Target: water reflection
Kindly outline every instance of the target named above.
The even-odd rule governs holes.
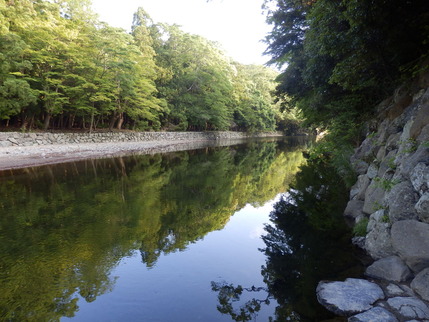
[[[315,289],[319,281],[325,279],[337,279],[362,275],[362,267],[357,257],[357,251],[350,243],[350,231],[346,226],[342,213],[347,199],[346,190],[335,171],[322,162],[310,162],[301,167],[288,194],[275,204],[270,216],[271,224],[266,226],[266,233],[262,238],[266,246],[262,251],[266,257],[266,262],[262,269],[262,273],[266,286],[262,287],[251,286],[246,288],[240,285],[212,283],[212,290],[218,292],[218,309],[221,313],[230,315],[234,321],[249,321],[255,318],[262,305],[266,305],[273,301],[278,301],[272,321],[321,321],[334,316],[317,303]]]
[[[0,320],[33,321],[58,320],[62,317],[73,317],[77,311],[79,296],[90,303],[114,287],[116,279],[110,274],[122,258],[132,255],[136,250],[140,250],[142,262],[149,268],[154,268],[160,255],[183,250],[191,243],[201,239],[210,231],[222,229],[234,212],[248,203],[260,205],[285,189],[288,185],[302,160],[302,154],[297,142],[280,143],[271,142],[262,144],[256,143],[224,148],[216,148],[159,155],[96,160],[2,173],[0,184],[1,199],[0,204]]]

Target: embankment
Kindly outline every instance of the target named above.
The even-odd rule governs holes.
[[[135,154],[159,153],[193,149],[209,146],[217,146],[229,144],[248,138],[283,136],[280,132],[262,133],[220,132],[110,132],[88,133],[32,133],[2,132],[0,136],[0,170],[6,170],[73,161],[91,158],[101,158]]]
[[[327,308],[338,314],[348,316],[354,315],[348,321],[368,321],[375,317],[377,321],[429,320],[429,73],[414,82],[397,89],[393,95],[378,106],[378,118],[368,125],[368,135],[352,157],[352,164],[358,175],[358,179],[350,192],[350,200],[344,214],[358,224],[367,226],[365,237],[355,238],[355,242],[365,249],[374,261],[366,270],[367,279],[372,282],[369,286],[353,280],[345,282],[320,282],[318,289],[318,298]],[[328,294],[338,294],[348,288],[355,288],[355,283],[362,284],[362,288],[354,293],[344,293],[342,299],[329,298]],[[347,297],[366,299],[366,303],[358,308],[345,304]],[[378,288],[370,296],[370,288]]]
[[[42,146],[54,144],[72,144],[95,143],[124,142],[137,142],[160,141],[206,141],[226,139],[240,139],[252,137],[261,137],[282,136],[283,134],[279,132],[253,133],[237,132],[224,131],[216,132],[133,132],[104,132],[82,133],[54,133],[46,132],[32,133],[4,132],[0,133],[0,147],[25,146]]]

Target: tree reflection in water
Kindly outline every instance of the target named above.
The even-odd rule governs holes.
[[[308,163],[301,168],[290,191],[276,204],[270,215],[271,224],[265,226],[266,234],[261,237],[266,246],[262,251],[266,256],[266,263],[262,268],[262,274],[267,287],[245,288],[226,283],[220,284],[212,283],[212,290],[218,293],[218,310],[224,314],[229,314],[234,321],[249,321],[255,318],[262,305],[268,305],[272,302],[277,302],[274,315],[269,321],[320,321],[334,317],[317,302],[315,291],[318,281],[325,279],[337,279],[362,275],[362,268],[358,256],[358,252],[350,243],[351,235],[342,215],[347,199],[346,190],[336,172],[321,161]],[[255,291],[264,292],[263,300],[255,298],[250,300],[242,299]]]
[[[273,198],[287,186],[303,160],[299,142],[290,142],[285,146],[275,141],[234,146],[149,156],[133,156],[122,158],[93,160],[0,173],[0,292],[0,321],[55,321],[63,317],[73,317],[78,310],[79,297],[90,303],[113,289],[116,281],[111,274],[122,258],[132,256],[137,249],[141,252],[143,262],[148,269],[155,265],[160,255],[183,250],[191,243],[201,239],[211,231],[223,228],[233,213],[248,203],[255,205],[262,204]]]

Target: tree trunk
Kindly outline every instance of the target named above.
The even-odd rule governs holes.
[[[97,119],[94,124],[94,130],[96,130],[96,128],[97,128],[101,118],[102,117],[98,116]]]
[[[110,121],[109,127],[109,131],[113,131],[114,126],[116,122],[118,116],[117,116],[116,112],[114,113],[113,114]]]
[[[25,113],[23,111],[21,114],[21,120],[22,122],[21,127],[21,131],[25,132],[27,128],[28,124],[27,119],[27,115],[23,114]],[[9,118],[6,123],[6,127],[10,126],[9,125]]]
[[[73,114],[72,113],[69,117],[68,128],[71,129],[73,128],[74,121],[75,119],[75,115]]]
[[[91,113],[90,125],[89,129],[89,133],[92,133],[94,121],[94,112]]]
[[[45,131],[48,130],[51,118],[51,114],[50,113],[46,113],[44,121],[44,129]]]
[[[34,126],[34,115],[32,115],[30,119],[29,125],[28,128],[30,132],[33,128]]]
[[[122,125],[124,121],[124,117],[123,113],[119,113],[121,114],[119,115],[117,125],[116,127],[119,131],[122,127]]]

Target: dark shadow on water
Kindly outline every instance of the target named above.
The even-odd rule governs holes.
[[[270,321],[321,321],[336,318],[317,302],[315,291],[318,282],[322,280],[340,280],[349,277],[358,277],[362,275],[363,269],[360,259],[361,254],[351,243],[351,233],[342,216],[347,200],[347,190],[334,170],[321,161],[309,163],[302,167],[290,189],[275,206],[270,215],[271,224],[265,226],[266,234],[262,236],[265,246],[261,251],[266,255],[266,262],[261,271],[266,285],[246,288],[240,285],[235,286],[227,283],[212,283],[212,290],[218,293],[218,311],[231,316],[234,321],[250,321],[256,318],[262,305],[271,305],[276,307]]]

